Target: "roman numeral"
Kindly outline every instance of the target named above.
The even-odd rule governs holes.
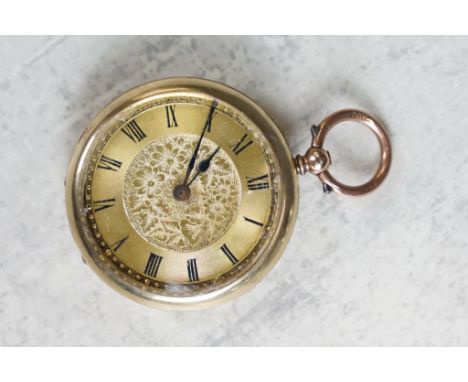
[[[123,163],[119,161],[108,157],[104,155],[102,155],[98,164],[98,168],[113,171],[118,171],[120,168],[122,164]]]
[[[127,125],[122,128],[122,132],[129,137],[132,141],[136,143],[141,141],[142,140],[146,137],[146,135],[136,122],[137,121],[133,120],[129,122],[128,121]]]
[[[110,245],[111,249],[115,252],[123,245],[128,238],[130,236],[126,236],[126,237]]]
[[[197,266],[197,260],[196,258],[194,259],[189,259],[187,262],[187,269],[189,280],[190,282],[199,281],[198,271]]]
[[[167,105],[169,106],[165,106],[167,123],[167,127],[169,128],[174,127],[178,127],[177,120],[176,121],[175,111],[176,105]]]
[[[151,253],[149,257],[145,268],[144,273],[152,277],[156,277],[159,267],[163,258],[161,256]]]
[[[115,204],[115,198],[110,198],[112,199],[108,199],[93,201],[93,205],[95,212],[99,212],[100,211],[114,206]]]
[[[213,100],[211,105],[209,113],[205,126],[205,130],[208,130],[206,131],[211,132],[211,125],[214,114],[215,111],[218,105],[217,101],[215,100]]]
[[[254,142],[251,140],[245,139],[248,137],[247,134],[244,134],[244,135],[236,145],[231,146],[234,153],[237,155],[240,153],[250,145]]]
[[[231,262],[234,266],[238,261],[238,260],[230,250],[227,246],[228,245],[224,244],[220,248],[226,256]]]
[[[251,177],[246,177],[247,179],[247,183],[248,189],[252,191],[257,190],[268,189],[269,187],[268,175],[266,174],[261,176],[253,178]]]
[[[259,226],[262,227],[264,226],[264,224],[257,221],[244,216],[243,215],[244,220],[251,223]]]

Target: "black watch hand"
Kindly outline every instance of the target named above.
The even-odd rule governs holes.
[[[201,161],[198,166],[198,170],[196,174],[193,177],[187,185],[188,188],[191,184],[197,177],[201,172],[206,172],[209,168],[211,161],[215,155],[216,155],[220,148],[219,146],[208,158]]]
[[[182,185],[187,185],[187,182],[192,171],[195,165],[195,163],[201,144],[203,137],[207,130],[210,131],[211,129],[211,123],[213,116],[214,112],[216,109],[217,105],[218,105],[216,100],[213,100],[210,109],[207,120],[203,129],[200,137],[197,143],[196,147],[192,156],[189,162],[189,163],[185,176],[184,180]]]

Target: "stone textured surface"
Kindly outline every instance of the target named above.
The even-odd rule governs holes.
[[[2,37],[0,72],[0,223],[3,245],[0,260],[0,345],[393,345],[468,345],[468,65],[468,38],[273,37]],[[388,127],[394,148],[394,161],[390,176],[382,188],[369,196],[355,199],[323,194],[317,180],[311,177],[300,178],[301,206],[294,235],[283,258],[266,279],[249,293],[230,303],[202,312],[171,312],[152,310],[120,297],[84,266],[69,232],[65,215],[63,182],[73,146],[93,115],[113,98],[129,88],[149,80],[180,75],[195,75],[225,82],[246,93],[272,114],[283,130],[294,153],[304,153],[309,142],[308,127],[332,111],[345,107],[359,107],[379,117]],[[355,182],[371,174],[378,149],[372,136],[364,129],[351,124],[331,134],[329,144],[336,174]]]

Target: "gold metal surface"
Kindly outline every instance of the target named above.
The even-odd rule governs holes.
[[[101,278],[124,295],[147,305],[176,309],[191,309],[210,306],[241,294],[263,278],[279,258],[290,236],[297,213],[297,180],[286,142],[273,121],[252,101],[237,91],[219,83],[193,78],[177,78],[152,82],[127,92],[102,110],[81,137],[72,159],[66,183],[67,211],[73,235],[81,250],[85,260]],[[180,185],[188,155],[200,132],[213,99],[219,100],[213,126],[202,146],[196,167],[216,146],[220,148],[209,169],[192,182],[189,195],[178,201],[174,196],[175,188]],[[135,123],[144,131],[145,139],[131,139],[124,132]],[[257,190],[251,185],[265,173],[269,188]],[[187,270],[193,259],[198,259],[198,274],[188,278]],[[239,154],[235,153],[244,135],[253,142]],[[177,116],[177,123],[168,119]],[[174,147],[179,140],[182,147]]]
[[[195,179],[188,190],[191,194],[182,200],[174,197],[174,189],[179,186],[184,176],[187,165],[187,159],[192,155],[198,139],[196,135],[182,134],[154,140],[138,153],[131,163],[125,176],[123,194],[125,209],[133,228],[150,243],[172,250],[182,252],[193,252],[213,244],[229,230],[237,214],[241,201],[241,180],[233,160],[222,150],[214,157],[209,170],[203,173]],[[217,144],[205,138],[200,148],[200,159],[206,158],[217,149]]]
[[[387,134],[382,124],[368,114],[358,110],[348,109],[336,112],[327,117],[320,123],[317,134],[313,136],[311,146],[304,156],[297,155],[295,159],[295,164],[297,173],[302,175],[308,172],[312,173],[318,176],[321,182],[329,186],[335,191],[341,194],[356,196],[368,193],[377,188],[383,181],[386,177],[389,171],[391,162],[391,145]],[[345,185],[334,178],[327,169],[331,163],[330,154],[322,148],[328,133],[335,125],[347,121],[352,121],[360,123],[369,128],[376,136],[381,150],[380,161],[377,171],[371,179],[362,185],[356,186]]]

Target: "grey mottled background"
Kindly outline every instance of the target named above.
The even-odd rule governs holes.
[[[0,39],[0,222],[2,242],[0,260],[0,345],[467,345],[468,345],[468,38],[278,37],[4,37]],[[379,117],[388,127],[394,148],[394,163],[389,179],[377,192],[357,199],[322,194],[318,181],[311,177],[300,179],[301,206],[294,235],[283,258],[264,282],[237,300],[211,310],[187,313],[152,310],[127,300],[108,288],[84,265],[69,232],[65,216],[63,182],[73,146],[93,115],[118,94],[143,82],[164,77],[193,75],[226,82],[251,96],[275,118],[283,130],[294,153],[304,152],[309,141],[308,127],[332,111],[345,107],[359,107]],[[374,138],[364,129],[351,124],[331,133],[328,147],[333,155],[335,173],[348,181],[361,181],[372,173],[378,150]]]

